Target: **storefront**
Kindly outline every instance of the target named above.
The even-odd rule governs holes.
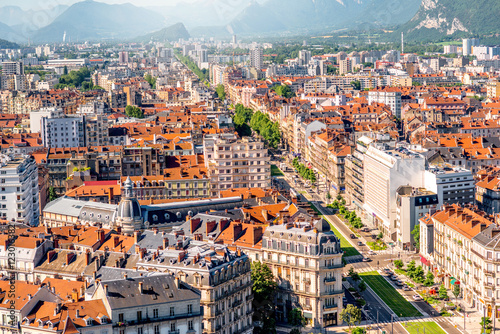
[[[332,312],[334,313],[328,313],[323,315],[323,327],[336,326],[337,324],[337,312]]]

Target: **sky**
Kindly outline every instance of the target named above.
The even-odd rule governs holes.
[[[77,0],[9,0],[0,0],[0,7],[7,6],[18,6],[26,10],[33,8],[49,8],[53,7],[57,5],[70,5],[76,2],[80,2]],[[236,0],[98,0],[98,1],[112,4],[127,3],[131,3],[137,6],[145,7],[154,6],[165,6],[174,5],[180,3],[192,3],[198,1],[208,2],[212,2],[217,1],[223,3],[230,3]],[[246,1],[251,2],[251,0],[243,0]]]

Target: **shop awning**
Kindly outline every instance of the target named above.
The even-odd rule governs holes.
[[[430,266],[430,262],[424,257],[421,255],[420,256],[421,263],[427,266]]]
[[[303,314],[304,318],[308,319],[312,319],[313,315],[312,316],[312,312],[303,311]]]

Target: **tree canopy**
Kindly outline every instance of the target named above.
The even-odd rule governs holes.
[[[127,116],[135,118],[144,118],[144,116],[143,112],[140,108],[136,106],[128,105],[125,109],[125,114],[126,112]]]
[[[342,320],[346,323],[348,324],[350,330],[353,325],[358,324],[361,322],[362,318],[361,314],[361,310],[355,306],[351,304],[348,304],[342,311],[340,315]]]
[[[157,78],[152,76],[152,75],[148,73],[148,74],[145,75],[144,78],[150,85],[152,89],[156,88],[156,84]]]
[[[67,87],[74,88],[80,88],[83,82],[90,78],[91,74],[90,70],[86,67],[82,67],[77,71],[72,71],[67,74],[63,75],[59,79],[59,83],[55,85],[55,89],[62,89]]]
[[[224,85],[220,84],[216,87],[216,92],[218,96],[218,98],[222,101],[224,101],[226,97],[225,89]]]
[[[274,86],[270,89],[272,90],[277,94],[285,98],[291,98],[295,96],[295,93],[291,90],[289,86],[284,84],[283,85],[279,85],[279,84]]]

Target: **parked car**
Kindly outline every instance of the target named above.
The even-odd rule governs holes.
[[[389,278],[393,281],[394,281],[398,280],[398,276],[397,275],[393,275]]]
[[[350,234],[350,238],[352,239],[356,239],[356,235],[354,234]]]
[[[404,282],[400,279],[399,279],[394,283],[398,286],[403,286],[404,284]]]
[[[360,241],[358,241],[357,244],[359,246],[363,246],[363,243]]]
[[[393,274],[393,273],[390,269],[386,268],[384,268],[383,271],[385,274],[392,276]]]
[[[414,296],[413,294],[413,299],[416,301],[422,300],[422,297],[420,295],[416,294]]]
[[[363,257],[362,262],[368,262],[373,261],[368,257]]]
[[[376,255],[376,252],[375,252],[371,250],[367,253],[370,255]]]
[[[402,289],[405,291],[411,291],[411,288],[407,285],[403,285]]]
[[[364,227],[364,229],[363,227],[361,231],[366,232],[370,232],[370,229],[368,227]]]

